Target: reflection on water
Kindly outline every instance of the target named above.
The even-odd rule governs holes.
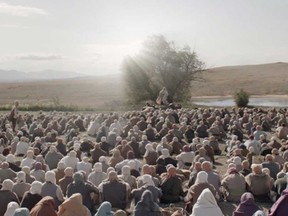
[[[249,105],[252,106],[257,106],[276,107],[287,107],[288,105],[288,98],[255,98],[251,97],[249,100]],[[233,99],[209,99],[211,100],[206,99],[204,100],[194,99],[192,102],[197,105],[204,106],[218,107],[231,106],[235,106],[235,103]]]

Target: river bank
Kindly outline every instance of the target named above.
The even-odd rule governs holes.
[[[288,105],[288,96],[286,95],[251,95],[249,100],[249,104],[250,106],[269,107],[287,107]],[[229,95],[227,96],[208,96],[192,97],[191,102],[196,105],[202,106],[221,107],[228,107],[235,106],[235,102],[234,101],[233,96]]]

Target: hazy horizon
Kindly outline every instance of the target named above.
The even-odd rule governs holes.
[[[110,74],[119,73],[122,60],[126,55],[132,55],[138,52],[142,42],[149,36],[156,34],[162,34],[169,40],[174,40],[177,46],[188,45],[197,52],[200,59],[205,62],[207,68],[224,66],[260,64],[288,61],[288,30],[285,26],[288,18],[288,1],[280,0],[271,1],[267,0],[236,0],[232,1],[228,0],[214,1],[204,0],[200,1],[192,0],[120,0],[109,0],[105,1],[95,0],[80,1],[76,0],[48,1],[22,0],[1,0],[0,5],[0,28],[1,34],[0,47],[0,69],[30,72],[48,70],[69,71],[91,75]]]

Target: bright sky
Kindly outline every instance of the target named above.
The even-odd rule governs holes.
[[[73,71],[92,75],[114,73],[120,72],[121,62],[124,56],[135,53],[141,46],[142,41],[153,34],[162,34],[169,40],[174,40],[178,46],[188,45],[197,52],[201,60],[205,62],[207,67],[212,67],[230,65],[257,64],[284,61],[288,61],[288,0],[282,0],[131,0],[4,0],[0,0],[0,69],[13,69],[30,72],[48,69]]]

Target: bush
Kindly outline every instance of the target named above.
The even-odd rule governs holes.
[[[250,96],[247,92],[242,89],[241,89],[237,91],[236,91],[234,95],[234,100],[237,106],[240,107],[245,107],[247,106],[249,102],[249,98]]]

